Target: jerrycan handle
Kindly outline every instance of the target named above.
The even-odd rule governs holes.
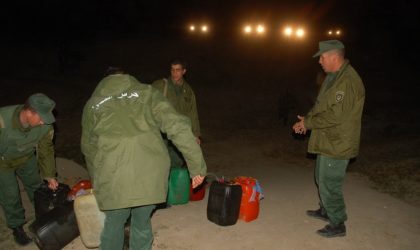
[[[207,173],[206,178],[209,177],[213,177],[216,181],[220,183],[224,183],[225,181],[224,177],[223,175],[220,179],[216,174],[212,173]]]

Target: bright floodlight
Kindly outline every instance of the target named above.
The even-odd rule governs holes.
[[[330,29],[328,32],[328,35],[332,35],[333,33],[332,29],[331,31]]]
[[[340,29],[339,31],[338,29],[336,32],[336,35],[340,35],[341,33]]]
[[[262,25],[258,25],[256,30],[257,32],[257,33],[261,34],[265,32],[265,27]]]
[[[284,34],[287,36],[291,36],[293,32],[293,29],[290,27],[286,27],[284,30]]]
[[[190,31],[195,31],[195,27],[196,26],[192,25],[189,27]]]
[[[208,31],[208,27],[205,25],[204,24],[201,28],[202,33],[203,32],[207,32]]]
[[[305,35],[305,31],[301,28],[299,28],[298,30],[297,28],[296,35],[296,36],[300,38],[304,36]]]
[[[244,27],[244,31],[247,35],[248,34],[252,32],[252,30],[251,26],[248,25]]]

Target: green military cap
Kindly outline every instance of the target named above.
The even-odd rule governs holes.
[[[327,41],[323,41],[319,42],[319,51],[312,57],[317,57],[326,52],[331,50],[338,49],[344,49],[345,47],[343,43],[341,41],[337,40],[325,40]]]
[[[29,106],[37,112],[42,120],[45,124],[51,124],[55,122],[55,118],[52,112],[55,106],[55,102],[45,95],[45,94],[41,93],[38,93],[31,95],[28,99]]]

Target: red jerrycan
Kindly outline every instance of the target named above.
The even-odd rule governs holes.
[[[78,196],[84,194],[87,190],[92,189],[92,184],[90,180],[81,180],[78,182],[73,186],[68,194],[67,199],[69,200],[73,200]]]
[[[189,200],[192,201],[196,201],[203,200],[205,196],[206,184],[205,179],[202,184],[193,189],[192,187],[192,183],[191,182],[190,189],[190,195]]]
[[[257,180],[251,177],[239,176],[232,180],[242,186],[242,195],[239,215],[239,219],[248,222],[254,220],[258,217],[259,211],[259,193],[257,190]]]

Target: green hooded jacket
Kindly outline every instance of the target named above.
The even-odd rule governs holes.
[[[197,137],[201,136],[199,120],[197,108],[196,98],[194,92],[189,84],[182,77],[182,85],[179,86],[174,84],[170,78],[168,79],[164,78],[156,81],[151,85],[161,91],[164,95],[174,107],[176,111],[186,116],[191,119],[191,125],[193,134]],[[166,85],[166,91],[164,90]]]
[[[359,151],[361,127],[361,121],[365,97],[365,89],[361,78],[347,60],[346,60],[338,72],[334,73],[335,77],[331,81],[325,80],[322,85],[321,89],[314,106],[311,110],[305,117],[304,124],[306,128],[312,130],[308,146],[308,152],[339,159],[349,159],[357,156]]]
[[[101,210],[108,210],[161,203],[166,200],[170,162],[167,149],[161,137],[161,131],[167,134],[177,147],[183,154],[188,166],[191,177],[198,175],[206,176],[206,166],[201,149],[191,131],[189,120],[176,112],[172,106],[162,94],[150,85],[141,84],[132,76],[125,74],[115,74],[104,78],[97,86],[84,108],[82,120],[82,129],[81,148],[86,160],[89,173],[92,177],[95,197]]]

